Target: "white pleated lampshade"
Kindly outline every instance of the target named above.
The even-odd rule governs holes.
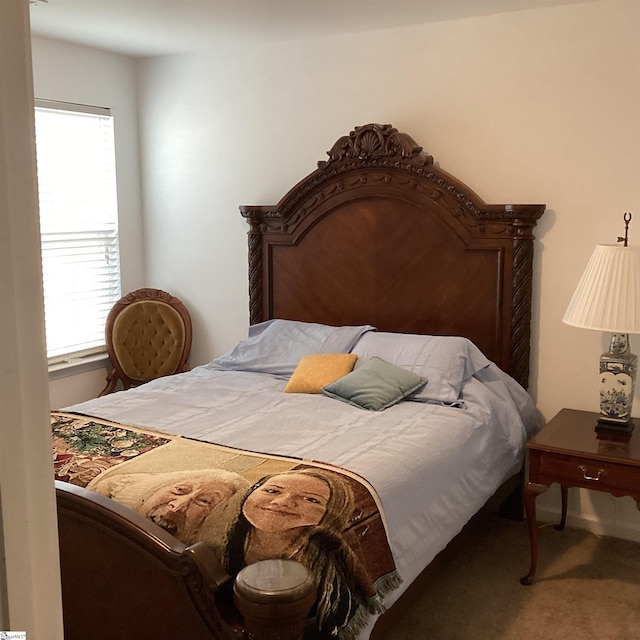
[[[563,318],[564,323],[578,327],[616,333],[640,333],[640,246],[597,245],[580,280]]]

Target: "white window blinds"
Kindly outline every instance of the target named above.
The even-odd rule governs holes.
[[[120,297],[120,274],[113,118],[107,109],[36,100],[35,118],[37,159],[47,351],[49,363],[100,350],[104,347],[104,333],[106,317],[111,307]]]

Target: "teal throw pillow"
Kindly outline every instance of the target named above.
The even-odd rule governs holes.
[[[428,380],[410,371],[396,366],[378,357],[373,357],[351,372],[332,383],[322,388],[322,393],[328,396],[367,410],[380,411],[392,406],[424,385]]]

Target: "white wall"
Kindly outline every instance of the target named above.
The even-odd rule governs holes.
[[[622,216],[626,210],[637,214],[631,228],[631,243],[640,244],[640,5],[633,0],[608,0],[599,2],[370,33],[232,50],[215,50],[147,60],[140,67],[140,100],[148,280],[181,296],[194,315],[193,363],[205,362],[245,336],[248,319],[246,237],[247,226],[238,213],[239,204],[275,204],[288,188],[315,168],[336,139],[358,125],[374,121],[391,124],[413,136],[446,169],[466,182],[488,202],[546,203],[549,208],[537,228],[531,390],[544,417],[549,420],[562,406],[598,410],[598,356],[607,342],[603,335],[562,325],[561,317],[595,243],[613,242],[623,229]],[[569,509],[581,512],[581,525],[591,518],[606,520],[606,532],[640,538],[640,519],[631,500],[573,491]],[[540,507],[557,512],[559,497],[553,490],[538,500]]]
[[[71,375],[49,380],[49,389],[50,409],[55,410],[63,408],[91,398],[97,397],[106,384],[106,379],[110,369],[108,361],[103,366],[80,373],[75,373]]]
[[[115,129],[120,243],[123,294],[145,285],[143,226],[140,181],[140,164],[138,140],[138,119],[136,77],[136,61],[130,57],[41,37],[32,37],[34,89],[36,98],[108,107],[113,110]],[[106,369],[102,368],[81,375],[53,380],[50,384],[51,407],[55,409],[96,396],[105,385]]]

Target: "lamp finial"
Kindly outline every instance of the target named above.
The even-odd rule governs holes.
[[[632,216],[630,212],[625,212],[623,216],[625,223],[625,233],[624,237],[618,237],[617,242],[623,242],[623,246],[626,247],[628,246],[628,229]]]

